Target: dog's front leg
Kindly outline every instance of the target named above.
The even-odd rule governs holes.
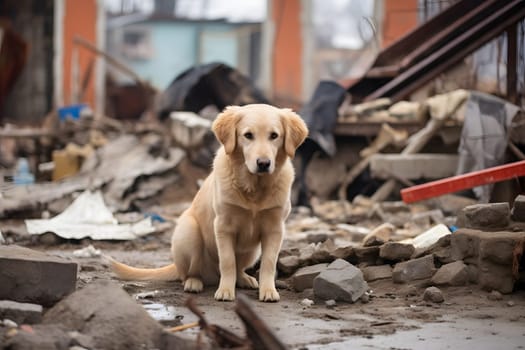
[[[259,300],[268,302],[279,301],[280,297],[275,287],[275,283],[276,265],[283,238],[284,227],[283,220],[280,215],[271,221],[266,221],[275,223],[262,232],[261,245],[262,250],[260,276]]]
[[[226,230],[224,225],[220,225],[220,219],[216,219],[215,226],[215,232],[218,251],[220,275],[220,281],[219,286],[215,294],[215,300],[231,301],[235,299],[236,269],[236,263],[234,245],[234,234]]]

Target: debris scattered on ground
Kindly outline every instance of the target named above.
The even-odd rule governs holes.
[[[101,251],[90,244],[90,245],[84,248],[78,249],[72,252],[73,256],[77,258],[89,258],[100,257],[101,255]]]

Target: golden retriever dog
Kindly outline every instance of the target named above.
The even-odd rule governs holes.
[[[308,134],[307,127],[300,117],[289,109],[280,109],[266,104],[250,104],[252,105],[227,107],[214,121],[212,129],[221,144],[214,159],[212,172],[206,179],[188,209],[180,216],[172,238],[171,249],[173,264],[155,269],[134,268],[112,260],[111,265],[118,278],[130,280],[182,280],[186,292],[201,292],[204,285],[218,285],[214,299],[228,301],[235,300],[235,287],[259,289],[259,301],[278,301],[280,297],[275,287],[276,264],[284,233],[284,222],[291,210],[290,195],[294,172],[290,159]],[[260,256],[259,282],[244,271],[253,265]]]

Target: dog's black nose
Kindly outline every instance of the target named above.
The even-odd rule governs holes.
[[[258,158],[256,162],[257,164],[257,168],[258,172],[262,173],[263,172],[268,172],[271,164],[271,162],[269,159],[265,158]]]

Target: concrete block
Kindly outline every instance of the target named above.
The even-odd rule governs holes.
[[[303,291],[305,289],[313,287],[313,282],[314,278],[318,276],[321,272],[325,270],[328,265],[327,263],[318,264],[301,268],[295,272],[295,273],[292,277],[292,284],[295,290],[299,292]]]
[[[392,276],[395,283],[404,283],[422,279],[427,279],[431,278],[435,271],[434,260],[433,255],[429,255],[416,259],[410,260],[405,262],[401,262],[395,265]]]
[[[518,221],[525,222],[525,195],[519,195],[515,198],[511,214],[513,220]]]
[[[22,302],[31,302],[47,306],[52,305],[66,295],[75,290],[77,274],[77,264],[63,259],[30,249],[14,245],[0,246],[0,299],[7,299]]]
[[[368,282],[369,282],[381,279],[387,279],[392,277],[392,267],[389,265],[381,265],[379,266],[369,266],[361,268],[361,270],[363,273],[364,279]]]
[[[322,299],[327,300],[332,299],[338,301],[355,302],[365,293],[368,288],[367,284],[364,280],[362,272],[356,267],[346,261],[341,259],[338,259],[333,262],[314,279],[313,287],[315,296]]]
[[[0,319],[9,319],[19,324],[32,324],[39,323],[41,319],[43,309],[41,305],[34,304],[28,303],[21,303],[9,300],[0,300]]]
[[[434,275],[431,280],[432,283],[436,285],[445,285],[458,286],[467,284],[469,280],[469,275],[467,266],[461,261],[457,261],[447,264],[443,265]]]
[[[408,260],[414,254],[415,250],[414,246],[410,244],[401,243],[397,242],[387,242],[380,247],[380,257],[387,260],[394,261],[401,261]]]
[[[446,154],[376,154],[371,157],[370,164],[371,175],[376,178],[387,179],[394,175],[400,178],[411,180],[423,178],[428,179],[436,179],[454,176],[457,168],[458,159],[458,155]]]
[[[478,204],[467,206],[458,214],[457,221],[457,226],[463,228],[484,229],[491,229],[504,228],[509,225],[510,213],[510,208],[509,204],[505,202],[506,203],[498,203]]]

